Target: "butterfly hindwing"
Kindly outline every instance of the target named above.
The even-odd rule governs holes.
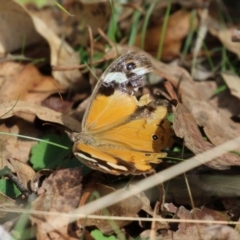
[[[120,174],[124,174],[126,175],[131,174],[152,173],[152,166],[148,163],[154,163],[156,164],[160,162],[160,158],[166,157],[166,153],[157,153],[141,152],[122,148],[118,149],[115,149],[114,146],[109,145],[99,146],[94,146],[88,145],[84,143],[77,143],[74,148],[79,150],[74,154],[81,159],[83,163],[93,169],[100,170],[107,173],[111,173],[116,175]]]

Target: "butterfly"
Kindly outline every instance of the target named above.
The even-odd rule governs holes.
[[[80,133],[74,132],[70,133],[70,138],[74,142],[73,149],[74,155],[84,164],[93,169],[116,175],[122,174],[126,175],[131,174],[135,175],[154,172],[152,164],[160,163],[161,159],[167,154],[159,151],[170,146],[172,132],[170,123],[167,118],[170,105],[166,100],[154,100],[150,99],[149,95],[144,95],[138,100],[134,94],[135,90],[143,85],[143,75],[152,71],[151,62],[147,57],[128,52],[121,56],[110,65],[101,76],[96,85],[91,96],[89,104],[85,112],[82,122],[82,128]]]

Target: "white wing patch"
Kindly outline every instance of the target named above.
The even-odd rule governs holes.
[[[85,155],[78,152],[77,152],[73,154],[79,157],[92,162],[97,163],[97,160],[96,160]]]
[[[149,72],[149,69],[146,69],[146,67],[138,67],[134,69],[133,68],[132,72],[138,75],[143,75]]]
[[[124,171],[128,171],[128,169],[124,166],[118,165],[110,162],[106,162],[108,166],[109,165],[110,166],[114,169],[118,169]]]
[[[119,83],[123,83],[127,81],[129,81],[126,75],[124,74],[126,73],[118,72],[111,72],[107,74],[103,81],[103,82],[108,83],[115,81],[115,82]]]

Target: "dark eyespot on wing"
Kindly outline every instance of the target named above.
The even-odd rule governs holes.
[[[159,139],[158,135],[154,134],[153,136],[152,134],[152,140],[156,141],[157,140]]]
[[[127,63],[126,68],[128,71],[132,71],[131,70],[136,68],[136,64],[133,62],[129,62],[131,63]]]

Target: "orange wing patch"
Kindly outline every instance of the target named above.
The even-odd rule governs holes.
[[[120,91],[114,91],[114,94],[108,96],[97,94],[96,97],[93,101],[90,110],[89,108],[89,113],[88,117],[86,121],[86,130],[91,132],[102,131],[105,129],[110,129],[113,124],[117,125],[121,122],[123,122],[134,112],[137,107],[137,101],[135,97]]]
[[[112,124],[107,125],[107,129],[99,129],[99,131],[94,133],[94,137],[99,145],[104,144],[109,144],[133,150],[139,151],[154,152],[158,152],[163,149],[171,145],[171,139],[172,131],[170,122],[167,119],[168,110],[166,106],[158,105],[153,109],[149,110],[147,108],[151,102],[151,101],[147,95],[144,95],[143,98],[148,104],[144,107],[142,104],[137,113],[133,112],[129,113],[126,117],[124,109],[120,109],[123,111],[117,111],[117,108],[113,109],[106,108],[104,114],[111,116],[112,113],[114,118],[114,116],[118,116],[118,120],[112,122]],[[134,103],[133,99],[135,99],[135,111],[137,110],[139,104],[137,103],[142,103],[142,99],[138,102],[134,96],[119,94],[118,99],[119,102],[123,101],[129,96]],[[133,106],[130,104],[126,104],[125,107],[126,112],[134,110]],[[97,126],[102,124],[97,122]],[[120,114],[123,113],[123,116]]]

